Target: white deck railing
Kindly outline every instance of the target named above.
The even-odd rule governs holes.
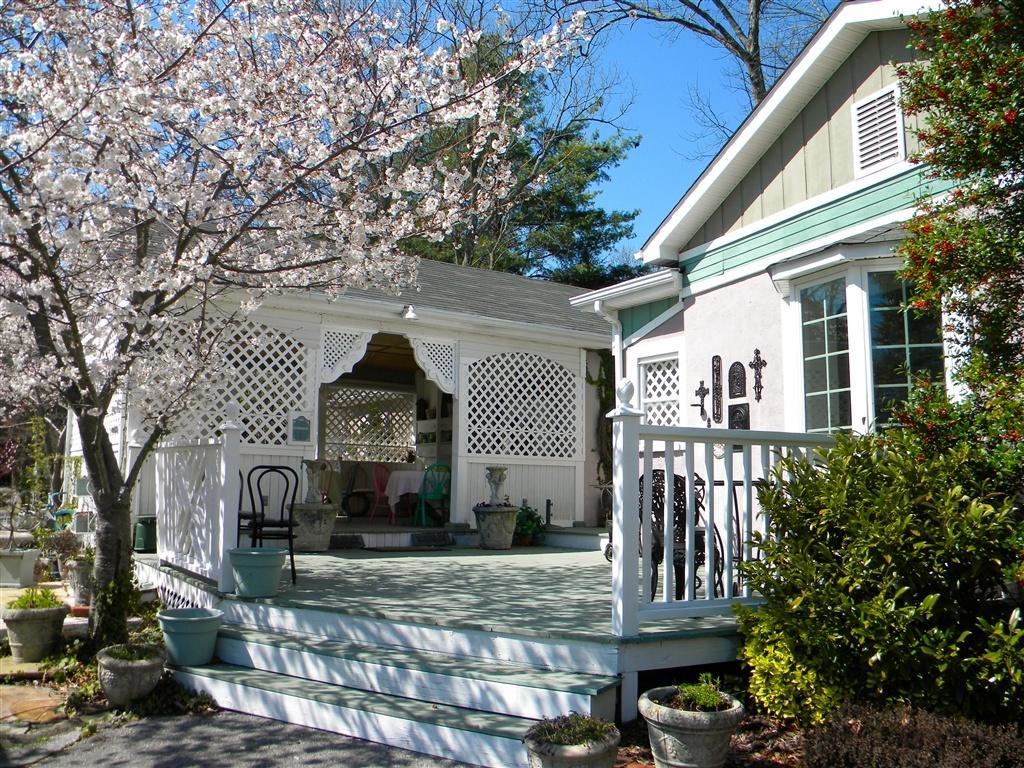
[[[754,533],[771,534],[771,522],[757,504],[756,484],[770,476],[772,468],[782,456],[807,454],[834,442],[827,435],[757,431],[653,426],[644,424],[642,413],[631,406],[633,386],[627,379],[618,387],[619,407],[609,415],[613,421],[613,632],[619,636],[635,635],[643,621],[667,618],[731,614],[733,604],[758,600],[740,573],[740,562],[759,556],[752,539]],[[652,498],[664,482],[664,501],[652,506]],[[660,535],[654,536],[655,517],[662,517]]]
[[[221,591],[231,591],[234,586],[230,567],[224,567],[228,550],[236,546],[238,510],[240,451],[240,426],[238,405],[228,404],[221,439],[158,446],[153,454],[155,481],[155,508],[157,520],[157,551],[160,559],[186,571],[213,580]]]

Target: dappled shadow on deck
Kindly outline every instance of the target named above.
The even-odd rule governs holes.
[[[298,584],[283,581],[280,596],[261,602],[448,627],[504,633],[611,642],[611,567],[600,552],[537,547],[498,551],[463,548],[429,552],[394,552],[344,551],[297,556]],[[730,616],[705,619],[672,619],[643,625],[641,635],[651,640],[678,634],[720,634],[734,632],[735,622]]]

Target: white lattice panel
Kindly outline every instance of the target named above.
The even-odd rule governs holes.
[[[642,401],[647,424],[655,425],[676,426],[680,424],[679,400],[680,388],[678,359],[667,359],[641,363]]]
[[[321,382],[330,382],[335,380],[341,375],[351,371],[354,366],[363,356],[372,333],[328,328],[324,328],[322,335],[322,362],[320,376]]]
[[[213,437],[223,420],[225,407],[232,399],[240,405],[243,428],[241,439],[243,443],[278,445],[287,444],[288,412],[311,411],[307,383],[309,374],[306,348],[302,343],[287,334],[255,321],[246,321],[226,329],[223,323],[211,322],[200,344],[214,346],[214,357],[218,360],[205,375],[205,394],[200,405],[181,415],[174,424],[174,438],[203,439]],[[180,335],[182,356],[188,356],[195,341],[188,336],[189,329],[184,329]]]
[[[468,367],[467,398],[467,446],[469,454],[532,457],[575,458],[579,443],[577,425],[578,389],[576,376],[564,366],[541,356],[519,352],[499,354],[476,361]]]
[[[338,386],[325,389],[321,402],[322,426],[322,455],[332,457],[337,456],[344,460],[393,462],[404,462],[415,445],[415,393],[357,387]]]
[[[429,379],[438,385],[441,390],[450,394],[454,394],[455,390],[457,364],[455,347],[452,343],[437,341],[431,341],[409,338],[418,365]]]

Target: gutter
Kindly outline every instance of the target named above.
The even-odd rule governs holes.
[[[615,388],[617,388],[623,376],[624,360],[624,349],[621,323],[618,319],[617,312],[613,313],[609,311],[602,300],[595,300],[593,304],[593,312],[612,325],[612,349],[614,358],[616,362],[615,369]]]

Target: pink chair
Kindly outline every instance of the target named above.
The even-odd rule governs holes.
[[[378,508],[382,503],[388,511],[389,523],[393,525],[396,523],[395,513],[388,501],[386,490],[387,483],[391,473],[389,468],[385,464],[378,463],[373,465],[372,469],[373,487],[375,495],[374,504],[369,517],[372,520]]]

